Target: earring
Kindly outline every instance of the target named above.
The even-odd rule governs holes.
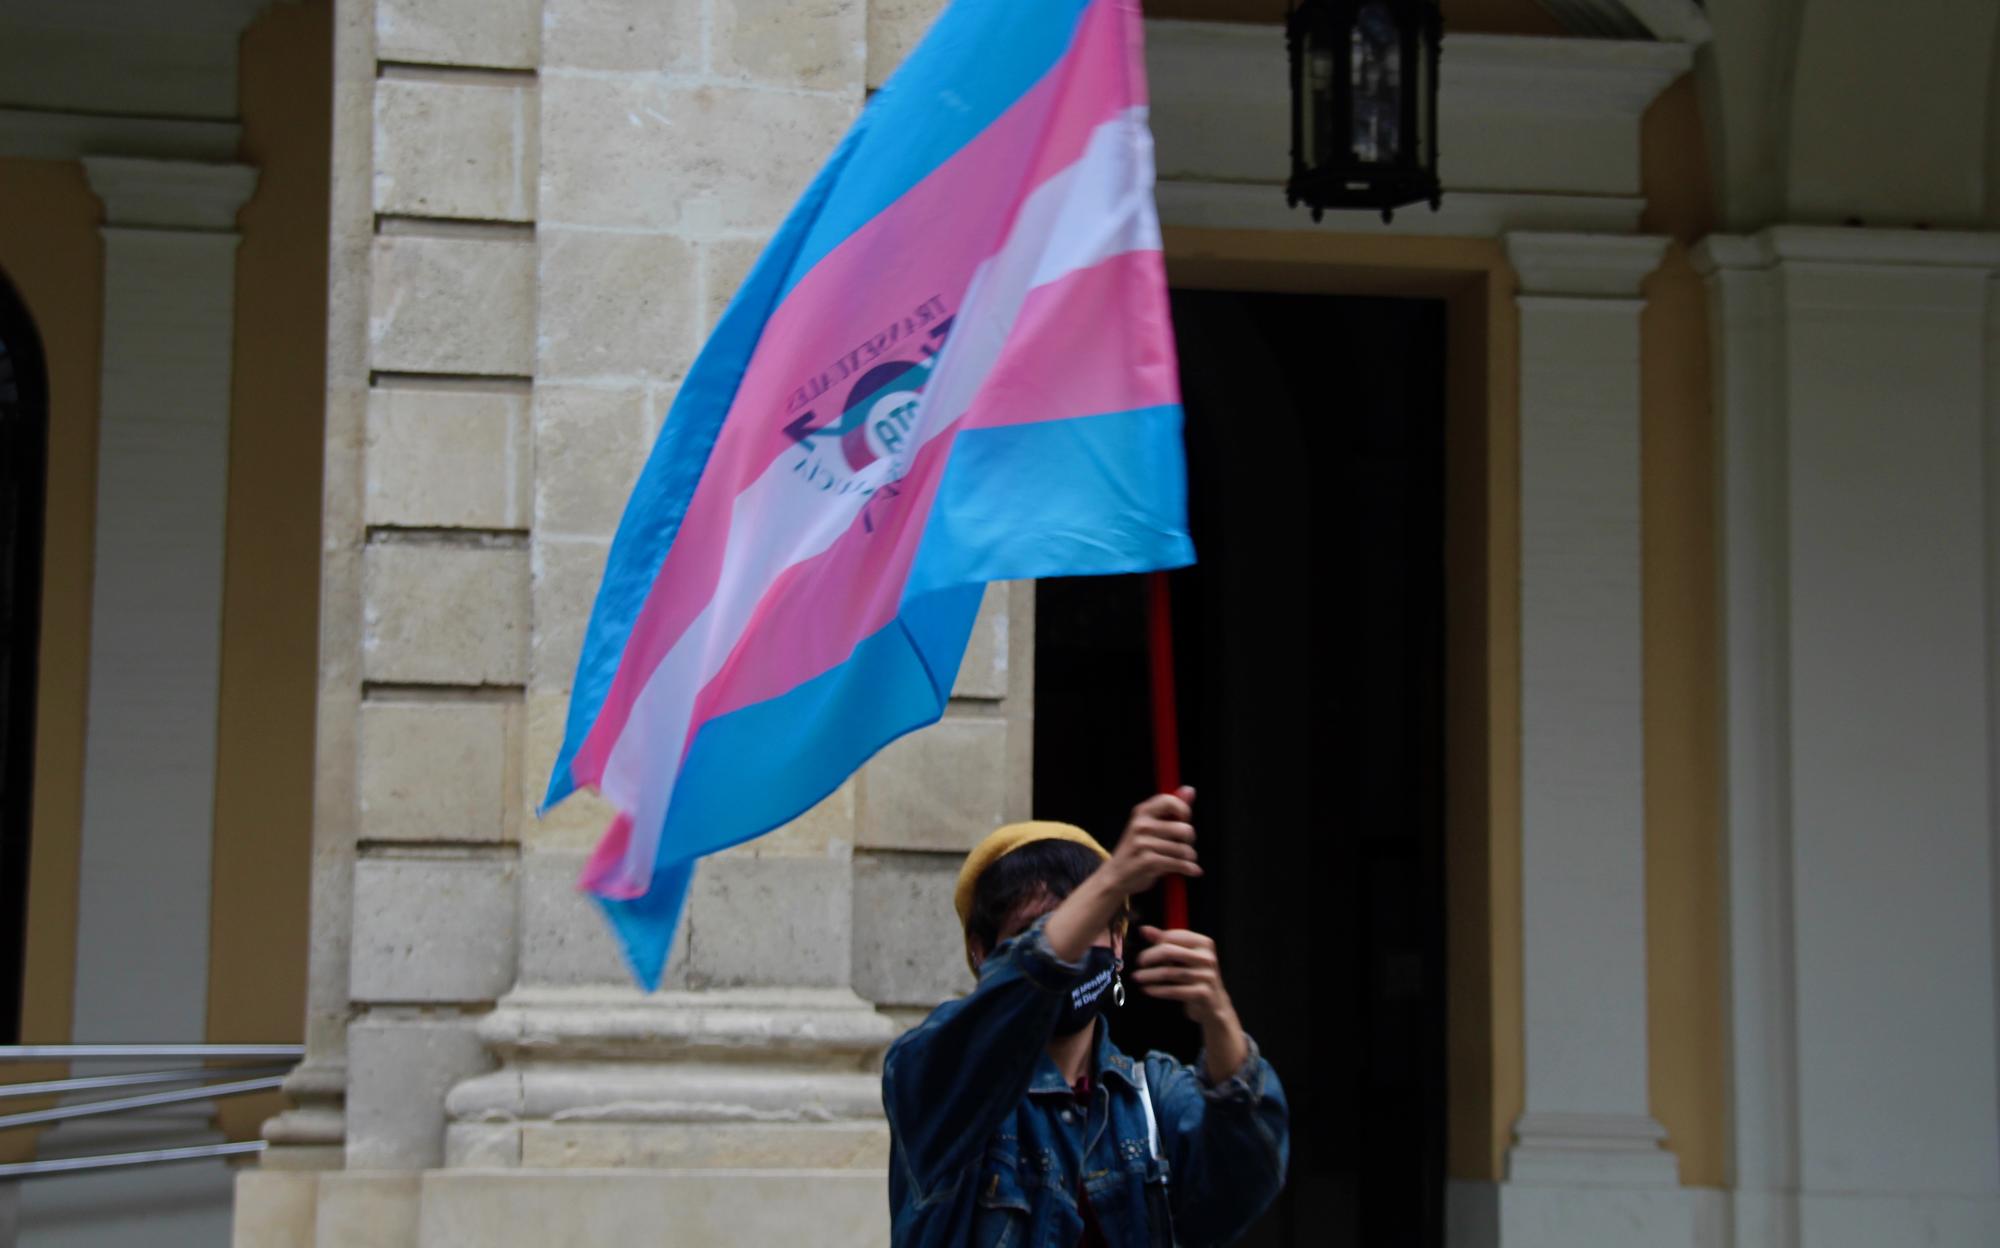
[[[1112,994],[1115,1005],[1122,1008],[1127,1000],[1120,973],[1122,969],[1122,959],[1115,959],[1114,964],[1114,982],[1112,988]]]

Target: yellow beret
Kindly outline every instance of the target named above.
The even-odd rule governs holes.
[[[954,902],[962,927],[968,923],[976,884],[981,874],[994,862],[1024,845],[1043,840],[1064,840],[1084,846],[1105,860],[1111,856],[1094,837],[1079,827],[1061,822],[1031,821],[1003,826],[987,836],[967,856],[957,879]]]

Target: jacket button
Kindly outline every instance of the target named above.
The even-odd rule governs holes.
[[[1075,1122],[1075,1116],[1073,1111],[1066,1109],[1060,1112],[1060,1117],[1063,1122],[1067,1124]]]

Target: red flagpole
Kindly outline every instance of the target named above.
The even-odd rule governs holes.
[[[1159,792],[1175,793],[1181,784],[1170,592],[1167,572],[1150,573],[1148,606],[1155,763]],[[1186,877],[1171,874],[1161,880],[1165,908],[1164,925],[1167,929],[1185,929],[1188,925]]]

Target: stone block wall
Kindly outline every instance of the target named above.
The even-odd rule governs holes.
[[[344,1158],[349,1170],[420,1169],[441,1163],[443,1102],[452,1085],[493,1065],[474,1026],[516,979],[521,846],[530,782],[525,744],[532,647],[533,392],[538,306],[535,216],[540,164],[539,4],[384,0],[341,5],[336,152],[336,270],[344,249],[366,273],[335,284],[333,318],[353,328],[355,355],[335,361],[331,387],[357,396],[353,478],[329,478],[329,493],[355,498],[358,513],[327,537],[352,551],[352,574],[328,595],[327,612],[351,613],[355,643],[342,700],[353,708],[351,792],[338,800],[351,824],[350,916],[344,993],[348,1010]]]

